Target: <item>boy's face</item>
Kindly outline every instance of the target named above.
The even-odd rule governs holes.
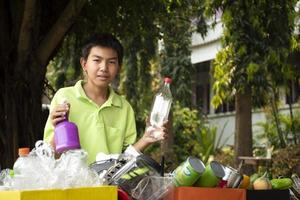
[[[117,74],[119,69],[118,56],[116,51],[111,48],[98,46],[94,46],[96,47],[92,47],[88,56],[87,60],[86,60],[82,58],[81,59],[80,61],[83,69],[86,73],[87,77],[87,82],[98,87],[105,88],[112,82]]]

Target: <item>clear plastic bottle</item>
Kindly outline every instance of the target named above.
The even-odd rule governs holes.
[[[173,98],[171,93],[170,86],[172,79],[167,77],[165,78],[164,79],[164,84],[157,94],[156,93],[155,98],[152,106],[150,118],[150,124],[155,127],[161,127],[168,119],[169,114]]]
[[[28,157],[30,149],[26,147],[22,148],[19,148],[18,150],[18,154],[19,156],[15,162],[13,166],[13,170],[15,175],[18,175],[26,173],[26,168],[27,168],[29,163],[28,162]]]

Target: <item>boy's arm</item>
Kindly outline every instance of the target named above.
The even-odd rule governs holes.
[[[132,146],[139,152],[141,152],[145,150],[151,143],[150,143],[142,137],[143,138],[141,138]]]

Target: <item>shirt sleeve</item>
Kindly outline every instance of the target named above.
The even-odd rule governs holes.
[[[59,90],[54,96],[52,100],[51,101],[49,113],[49,115],[46,122],[44,130],[43,140],[49,143],[52,141],[54,134],[54,127],[51,122],[50,115],[50,114],[53,109],[58,103],[58,96],[59,96],[58,94]]]
[[[134,144],[134,143],[136,140],[137,135],[136,126],[135,117],[134,112],[131,106],[129,106],[129,109],[127,117],[127,127],[126,131],[125,138],[123,145],[122,151],[124,152],[128,146]]]

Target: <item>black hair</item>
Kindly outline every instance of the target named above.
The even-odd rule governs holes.
[[[123,47],[119,40],[114,36],[112,34],[108,34],[107,33],[103,34],[95,34],[88,38],[84,44],[83,45],[81,53],[83,55],[81,55],[86,61],[88,57],[92,48],[96,46],[105,47],[111,48],[116,51],[118,57],[118,61],[119,65],[122,65],[123,55]]]

